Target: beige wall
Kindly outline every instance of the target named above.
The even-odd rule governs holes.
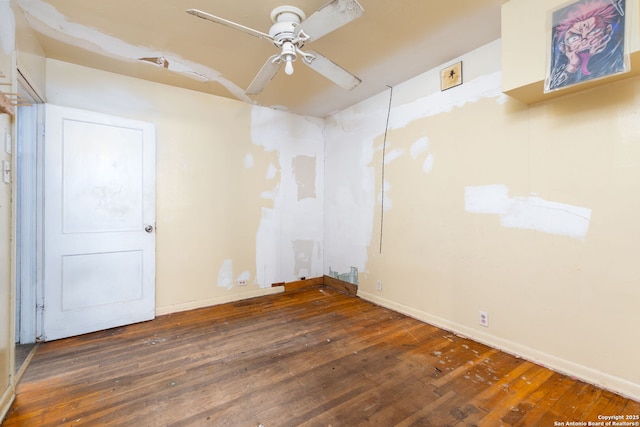
[[[250,105],[240,102],[94,70],[47,59],[47,101],[53,104],[94,111],[151,122],[156,125],[157,147],[157,248],[156,307],[159,314],[209,305],[274,292],[271,283],[296,280],[300,274],[310,278],[322,275],[322,140],[322,121]],[[314,171],[306,177],[295,170],[296,160],[301,156],[312,161]],[[297,188],[302,181],[315,189],[313,197],[299,199]],[[309,265],[299,265],[296,250],[302,247]],[[240,280],[246,280],[247,286],[237,286]]]
[[[335,263],[343,244],[360,250],[342,260],[362,268],[360,296],[632,396],[640,398],[640,343],[630,337],[640,325],[638,254],[640,250],[640,146],[639,77],[536,105],[530,106],[501,94],[500,41],[463,56],[464,85],[440,93],[436,69],[394,88],[384,167],[384,214],[382,218],[382,188],[384,127],[380,125],[387,113],[389,91],[346,110],[328,119],[327,164],[327,212],[326,261]],[[357,188],[368,188],[355,205],[345,209],[343,195]],[[479,310],[489,313],[489,328],[479,326]],[[332,160],[348,155],[351,171]],[[342,240],[336,229],[360,229]],[[334,205],[343,216],[330,216]]]

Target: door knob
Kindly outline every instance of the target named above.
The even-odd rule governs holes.
[[[151,233],[153,230],[153,226],[149,225],[148,224],[145,228],[145,230],[147,233]]]

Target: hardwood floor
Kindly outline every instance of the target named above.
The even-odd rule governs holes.
[[[598,421],[598,415],[640,415],[640,404],[488,347],[323,286],[159,317],[154,321],[42,344],[24,375],[4,426],[260,426],[268,427],[295,426],[551,426],[570,421]]]

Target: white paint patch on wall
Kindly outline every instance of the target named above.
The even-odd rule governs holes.
[[[270,165],[266,173],[267,181],[279,176],[272,189],[264,192],[272,195],[273,208],[263,208],[259,227],[256,238],[256,280],[260,287],[270,287],[273,283],[298,280],[301,273],[306,277],[320,277],[323,273],[323,254],[324,158],[324,120],[296,115],[263,107],[252,108],[251,133],[253,143],[268,152],[274,151],[278,152],[278,166]],[[301,182],[305,186],[301,194]]]
[[[384,160],[384,164],[386,165],[403,156],[405,152],[405,150],[401,149],[396,149],[390,151],[385,154]]]
[[[228,289],[232,289],[234,281],[233,268],[233,261],[230,259],[226,259],[223,263],[220,269],[218,274],[217,283],[218,287],[222,287]]]
[[[9,0],[0,0],[0,41],[2,45],[3,52],[9,56],[15,49],[15,17],[10,5]],[[6,75],[10,70],[4,70]]]
[[[249,153],[249,154],[246,155],[243,161],[243,164],[246,169],[250,169],[254,168],[254,159],[253,155]]]
[[[504,95],[501,91],[501,72],[495,72],[490,74],[476,78],[459,86],[452,90],[437,92],[414,101],[394,108],[391,117],[390,124],[390,128],[397,129],[404,128],[413,121],[424,118],[451,111],[454,108],[463,106],[469,103],[477,102],[483,99],[494,98],[502,104]]]
[[[267,170],[266,177],[268,179],[273,179],[277,176],[278,172],[278,170],[276,166],[271,163],[268,168]]]
[[[493,214],[499,215],[501,225],[508,228],[516,228],[534,230],[550,234],[567,236],[580,239],[586,238],[590,225],[591,209],[545,200],[535,195],[524,197],[509,197],[509,191],[506,185],[469,186],[465,188],[465,210],[470,213]]]
[[[382,201],[375,170],[380,166],[372,164],[376,151],[375,142],[384,135],[389,103],[389,92],[384,92],[328,117],[325,133],[325,185],[326,191],[325,240],[325,271],[328,272],[330,267],[337,271],[348,271],[352,265],[365,272],[369,248],[373,242],[374,231],[378,229],[373,223],[377,209],[376,202]],[[504,103],[507,98],[501,91],[501,72],[497,70],[468,81],[452,90],[441,92],[425,92],[425,79],[439,82],[439,70],[431,70],[394,88],[394,104],[390,113],[389,129],[401,129],[420,119],[448,112],[455,108],[486,99],[494,99],[498,103]],[[429,138],[423,137],[413,144],[409,152],[418,161],[422,161],[422,170],[427,174],[433,170],[435,162],[434,156],[430,153],[422,160],[422,156],[429,150]],[[480,49],[498,50],[499,42]],[[385,210],[393,205],[385,192]],[[391,188],[385,183],[385,191]],[[407,101],[399,103],[398,99]]]
[[[382,192],[379,194],[378,199],[379,203],[383,204],[384,208],[384,211],[388,211],[392,209],[392,200],[390,196],[390,192],[392,188],[392,186],[386,179],[385,181],[384,179]]]
[[[422,154],[427,152],[429,148],[429,141],[428,137],[424,137],[417,140],[417,141],[412,144],[410,151],[411,157],[414,159],[418,159],[418,157]]]
[[[163,57],[167,59],[169,64],[168,70],[201,81],[215,81],[222,85],[238,99],[247,102],[252,102],[243,89],[224,77],[217,71],[201,64],[186,60],[175,54],[168,52],[158,51],[142,46],[135,46],[89,27],[70,21],[54,7],[42,0],[18,0],[19,5],[22,9],[27,20],[34,29],[55,40],[91,51],[101,52],[104,56],[132,61],[145,57]]]
[[[430,173],[433,169],[434,165],[434,157],[433,155],[429,153],[426,158],[423,164],[422,170],[426,173]]]
[[[240,282],[249,283],[249,282],[251,278],[251,272],[247,270],[245,270],[239,274],[237,278],[237,282]]]
[[[413,159],[417,160],[422,154],[427,153],[425,160],[423,162],[422,169],[426,174],[432,171],[434,163],[434,158],[432,154],[428,153],[429,145],[429,140],[427,137],[423,137],[414,142],[411,147],[410,152]]]
[[[260,194],[260,196],[262,199],[271,200],[275,200],[275,196],[273,192],[269,191],[265,191]]]

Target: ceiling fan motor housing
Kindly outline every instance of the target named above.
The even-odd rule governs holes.
[[[269,31],[269,35],[273,38],[275,45],[279,47],[285,42],[290,41],[294,41],[296,38],[295,28],[307,17],[302,10],[293,6],[281,6],[274,9],[271,13],[271,19],[273,24]],[[302,47],[299,43],[297,47]]]

